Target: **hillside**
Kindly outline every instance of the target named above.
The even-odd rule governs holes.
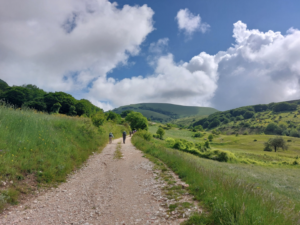
[[[134,104],[130,105],[122,106],[113,110],[115,112],[119,114],[121,114],[123,111],[130,110],[142,113],[144,116],[153,121],[160,122],[168,122],[172,120],[186,117],[198,115],[199,116],[207,116],[218,111],[216,109],[208,107],[186,106],[177,105],[164,103],[143,103],[139,104]]]
[[[264,104],[249,106],[242,107],[222,112],[217,112],[210,115],[206,118],[201,119],[193,124],[193,126],[201,125],[205,129],[215,129],[219,130],[224,133],[229,134],[259,134],[263,133],[268,134],[284,135],[289,136],[300,137],[300,100],[296,100],[290,101],[276,103]]]

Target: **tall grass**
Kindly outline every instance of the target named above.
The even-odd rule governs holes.
[[[190,190],[197,200],[199,200],[208,211],[205,221],[209,224],[222,224],[226,225],[241,224],[245,225],[249,224],[273,224],[280,225],[297,224],[300,217],[294,208],[293,203],[286,198],[274,196],[269,192],[263,190],[252,183],[248,183],[241,180],[236,177],[225,176],[221,171],[210,170],[200,166],[197,162],[199,158],[190,154],[166,148],[161,145],[152,143],[145,140],[137,135],[132,138],[133,144],[138,148],[146,153],[158,158],[168,165],[174,172],[178,174],[180,178],[190,185]]]
[[[113,132],[116,137],[120,137],[125,127],[111,123],[106,123],[100,128],[95,127],[89,118],[70,117],[63,115],[51,115],[24,109],[16,109],[5,106],[0,106],[0,181],[8,182],[13,181],[15,188],[19,180],[22,180],[33,174],[37,182],[49,183],[65,181],[67,174],[79,167],[82,163],[86,161],[90,154],[99,150],[108,142],[108,133]],[[7,193],[2,190],[2,194]]]

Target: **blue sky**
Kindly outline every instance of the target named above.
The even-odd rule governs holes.
[[[295,0],[289,0],[285,1],[279,0],[269,0],[265,1],[257,0],[243,0],[237,1],[231,0],[227,1],[221,0],[191,0],[187,1],[177,0],[172,0],[172,5],[169,0],[151,1],[118,0],[118,5],[122,8],[125,4],[132,5],[141,5],[146,4],[153,9],[155,13],[153,17],[155,30],[147,36],[146,40],[142,45],[141,55],[132,58],[128,61],[136,63],[133,65],[125,66],[121,66],[115,69],[108,76],[114,77],[120,79],[134,75],[140,75],[144,76],[153,73],[153,68],[147,63],[146,56],[147,58],[149,44],[156,41],[161,38],[169,37],[169,44],[168,49],[175,57],[175,61],[188,61],[194,56],[203,51],[211,54],[215,54],[220,51],[226,51],[234,42],[232,35],[233,24],[240,20],[248,25],[248,29],[258,29],[265,32],[269,30],[279,31],[284,33],[291,27],[300,28],[300,2]],[[187,8],[195,15],[199,14],[203,21],[207,22],[211,27],[209,31],[204,34],[200,32],[195,32],[190,40],[187,41],[185,35],[178,30],[178,26],[175,18],[178,10]]]
[[[103,109],[108,110],[122,105],[146,102],[154,102],[213,107],[224,110],[246,105],[275,102],[296,99],[300,99],[300,2],[295,0],[241,1],[226,0],[195,0],[183,1],[175,0],[145,1],[121,0],[114,2],[106,0],[50,0],[25,2],[21,0],[8,1],[0,0],[0,77],[11,85],[34,84],[48,91],[64,91],[73,95],[78,99],[85,98]]]

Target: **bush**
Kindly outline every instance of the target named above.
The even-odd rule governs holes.
[[[294,129],[290,131],[290,136],[295,137],[300,137],[300,135],[298,131]]]
[[[208,137],[209,141],[212,142],[213,138],[214,138],[212,134],[211,133]]]
[[[136,134],[140,136],[144,139],[148,141],[149,141],[153,138],[152,137],[151,133],[145,130],[139,130]]]
[[[196,133],[192,136],[195,137],[195,138],[200,137],[200,138],[204,136],[205,135],[199,132]]]
[[[175,143],[175,140],[172,138],[169,137],[164,140],[167,142],[167,143],[169,147],[173,147]]]
[[[101,111],[98,112],[91,117],[93,124],[97,127],[101,126],[101,124],[102,126],[105,120],[105,116],[103,112]]]
[[[265,129],[265,133],[267,134],[271,134],[275,133],[275,132],[278,128],[278,126],[274,123],[269,123]]]
[[[178,140],[176,140],[174,145],[173,148],[180,150],[184,150],[186,147],[182,141]]]
[[[165,133],[164,129],[160,127],[159,127],[157,131],[156,132],[157,135],[159,135],[159,138],[162,139],[163,139],[163,137]]]
[[[242,134],[244,135],[248,135],[248,132],[246,131]]]

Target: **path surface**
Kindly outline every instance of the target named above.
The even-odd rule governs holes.
[[[124,157],[123,159],[114,159],[114,154],[117,144],[121,139],[114,140],[112,144],[108,144],[104,149],[101,154],[95,154],[89,158],[86,165],[74,174],[68,178],[66,183],[61,184],[58,188],[53,188],[36,198],[25,204],[14,207],[11,211],[6,213],[0,217],[0,224],[20,224],[25,225],[44,224],[83,224],[87,225],[106,224],[112,224],[117,225],[126,224],[180,224],[179,220],[173,220],[169,222],[164,219],[158,219],[157,214],[163,210],[158,200],[152,197],[160,194],[161,186],[152,171],[152,164],[147,159],[142,157],[142,153],[134,147],[131,143],[130,137],[127,137],[126,144],[122,144],[121,151]]]

